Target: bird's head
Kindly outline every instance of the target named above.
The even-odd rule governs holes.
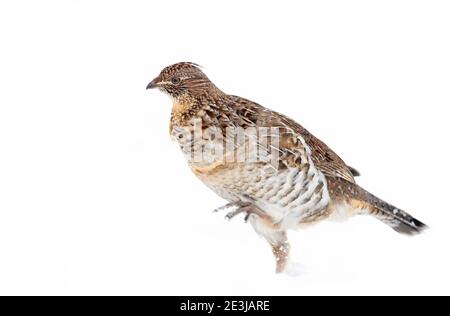
[[[182,62],[167,67],[162,70],[160,74],[147,85],[147,89],[157,88],[163,92],[169,94],[172,98],[177,99],[186,95],[194,97],[206,94],[211,91],[216,89],[214,85],[203,72],[202,72],[197,64],[189,62]]]

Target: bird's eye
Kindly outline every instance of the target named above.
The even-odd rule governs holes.
[[[180,83],[181,80],[179,79],[181,78],[175,77],[171,79],[172,84],[176,84],[175,85]]]

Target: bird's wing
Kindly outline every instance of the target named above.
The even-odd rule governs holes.
[[[292,129],[301,136],[302,136],[308,146],[311,150],[311,157],[316,167],[326,176],[341,178],[353,183],[355,182],[354,177],[351,170],[339,156],[333,151],[324,143],[298,124],[294,122],[294,127],[291,126]],[[287,120],[292,122],[291,118]]]
[[[324,143],[313,135],[299,124],[293,120],[279,113],[270,110],[248,100],[238,97],[233,97],[237,114],[244,119],[245,122],[252,122],[254,126],[267,127],[277,127],[283,129],[285,133],[300,136],[311,151],[311,158],[315,166],[327,177],[335,177],[344,179],[355,184],[354,176],[360,174],[354,169],[346,165],[344,161]],[[287,141],[288,142],[280,141],[280,150],[287,151],[294,149],[303,144],[297,144]]]
[[[347,165],[348,169],[349,169],[353,176],[353,177],[357,177],[361,175],[359,171],[356,169],[352,167]]]

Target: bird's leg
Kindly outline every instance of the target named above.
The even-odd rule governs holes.
[[[259,234],[265,238],[270,245],[276,261],[276,273],[280,273],[284,271],[288,262],[290,246],[288,241],[286,232],[284,230],[280,230],[280,224],[275,222],[270,216],[251,203],[239,201],[240,202],[231,202],[213,211],[216,212],[232,207],[236,209],[226,214],[225,218],[230,220],[240,213],[246,213],[245,220],[250,222],[257,232]]]
[[[283,235],[282,237],[282,241],[275,243],[270,243],[272,248],[272,251],[275,257],[276,263],[276,273],[280,273],[284,271],[288,262],[290,246],[286,236],[286,234],[283,230],[283,232],[279,232]]]
[[[286,267],[289,260],[290,245],[288,241],[286,232],[282,230],[268,230],[260,233],[267,241],[271,247],[273,253],[275,257],[276,265],[276,273],[280,273],[284,272]]]
[[[273,253],[275,257],[276,263],[276,273],[280,273],[285,271],[287,264],[289,260],[290,244],[289,244],[286,231],[282,230],[279,223],[275,223],[271,217],[267,215],[262,217],[249,215],[249,221],[257,233],[267,241],[271,247]]]

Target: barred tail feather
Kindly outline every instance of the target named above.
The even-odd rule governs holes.
[[[382,200],[370,193],[361,188],[360,187],[360,192],[361,196],[369,205],[369,213],[373,216],[386,224],[399,233],[409,235],[414,235],[420,233],[424,230],[428,228],[425,224],[415,218],[406,212]]]

